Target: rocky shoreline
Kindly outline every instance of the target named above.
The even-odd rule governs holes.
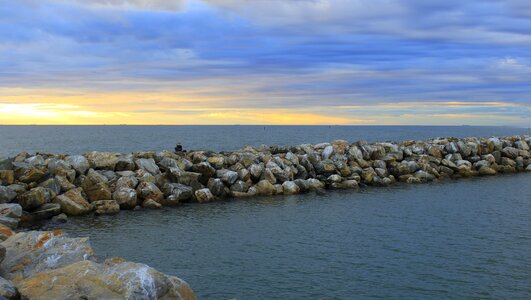
[[[37,299],[40,293],[56,299],[84,296],[90,298],[142,298],[141,294],[150,299],[193,299],[193,292],[182,280],[159,273],[147,266],[114,259],[98,262],[94,261],[92,250],[85,239],[72,239],[59,232],[21,232],[15,235],[12,230],[43,220],[66,221],[68,216],[115,214],[124,209],[154,209],[190,202],[204,203],[230,198],[243,198],[265,195],[289,195],[329,189],[354,189],[365,186],[387,186],[400,182],[410,184],[457,178],[531,171],[530,145],[531,136],[519,136],[480,138],[438,138],[425,141],[414,141],[371,143],[360,141],[353,143],[341,140],[313,145],[245,147],[234,152],[188,151],[137,152],[128,154],[105,152],[91,152],[81,155],[38,153],[33,155],[21,153],[11,158],[0,158],[0,241],[5,253],[0,269],[0,294],[9,299],[22,297]],[[60,285],[54,285],[50,278],[65,281]],[[70,286],[77,294],[70,294],[63,286]],[[86,270],[87,277],[72,276]],[[144,289],[147,282],[151,288]]]

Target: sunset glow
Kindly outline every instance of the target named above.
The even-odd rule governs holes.
[[[0,0],[0,124],[292,124],[373,125],[379,124],[444,125],[494,125],[531,126],[531,55],[529,51],[531,20],[527,4],[520,1],[477,1],[440,5],[435,8],[410,1],[348,1],[344,0],[296,1],[219,1],[197,0],[155,1],[79,1],[75,0],[17,1]],[[495,21],[485,24],[486,16]]]

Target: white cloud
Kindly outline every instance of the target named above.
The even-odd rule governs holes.
[[[135,9],[141,9],[164,10],[178,10],[182,9],[183,5],[185,4],[185,0],[61,0],[64,2],[74,2],[89,6],[102,6],[122,8]]]

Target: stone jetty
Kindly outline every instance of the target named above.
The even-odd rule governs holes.
[[[0,223],[12,228],[35,221],[49,219],[64,220],[66,216],[117,214],[120,210],[146,208],[152,209],[192,202],[204,203],[229,198],[239,198],[266,195],[288,195],[328,189],[353,189],[365,186],[386,186],[400,182],[409,184],[448,179],[531,171],[530,147],[531,136],[521,136],[478,138],[438,138],[425,141],[414,141],[369,143],[361,141],[351,143],[341,140],[313,145],[245,147],[234,152],[188,151],[137,152],[128,154],[105,152],[91,152],[80,155],[41,153],[34,154],[20,153],[16,157],[0,159]]]
[[[0,294],[8,298],[11,283],[23,294],[33,296],[44,292],[45,287],[51,285],[50,276],[61,279],[80,290],[94,292],[95,297],[111,297],[111,292],[118,293],[118,298],[128,293],[137,293],[142,284],[123,285],[125,281],[138,279],[132,275],[123,275],[116,279],[113,274],[117,270],[126,274],[152,274],[146,277],[154,289],[149,290],[155,298],[172,299],[191,299],[178,294],[181,286],[188,287],[180,280],[158,273],[146,266],[113,259],[98,263],[85,258],[92,255],[83,241],[74,241],[60,235],[43,232],[30,232],[14,234],[11,230],[37,221],[51,219],[57,222],[65,222],[68,217],[89,214],[102,215],[117,214],[120,210],[153,209],[193,202],[204,203],[233,198],[247,198],[256,196],[289,195],[332,189],[355,189],[366,186],[387,186],[399,183],[412,184],[443,180],[531,171],[530,145],[531,136],[517,136],[480,138],[439,138],[421,141],[386,142],[370,143],[360,141],[352,143],[342,140],[312,145],[244,147],[233,152],[193,151],[153,151],[129,153],[91,152],[80,155],[41,153],[33,154],[21,153],[11,158],[0,158],[0,240],[4,240],[0,249],[7,249],[4,261],[0,266]],[[82,248],[74,260],[64,258],[70,255],[50,254],[46,247],[56,245],[55,239],[58,245],[73,243]],[[86,286],[80,283],[85,281],[73,275],[84,269],[91,275]],[[61,298],[61,289],[53,289],[49,294],[42,294],[53,298]],[[11,250],[25,244],[29,259],[22,257],[19,249]],[[37,244],[46,248],[39,254]],[[46,254],[46,260],[38,259]],[[186,290],[185,295],[194,295]],[[44,246],[38,243],[44,239]]]

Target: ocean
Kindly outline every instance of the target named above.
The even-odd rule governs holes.
[[[66,229],[72,236],[89,236],[96,251],[102,257],[119,256],[134,261],[145,263],[161,271],[185,279],[201,299],[358,299],[384,298],[427,299],[530,299],[531,292],[531,173],[448,181],[419,185],[398,185],[386,188],[366,188],[359,191],[329,191],[323,194],[265,197],[204,204],[190,204],[158,210],[123,211],[116,216],[70,218],[67,224],[48,226]],[[92,150],[127,152],[131,151],[172,149],[177,141],[189,149],[232,150],[248,144],[254,145],[267,144],[289,145],[330,141],[335,139],[376,141],[422,139],[441,136],[479,136],[529,134],[529,129],[507,127],[331,126],[77,126],[0,126],[0,155],[13,155],[20,151],[37,152],[81,153]]]

